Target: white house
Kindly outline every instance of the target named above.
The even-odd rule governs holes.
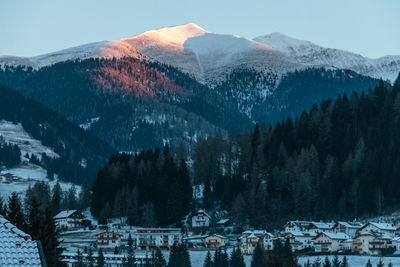
[[[317,235],[315,232],[305,231],[290,231],[292,232],[288,232],[281,235],[284,238],[289,238],[290,244],[292,248],[293,251],[300,250],[304,249],[308,247],[313,247],[314,245],[312,241],[313,238]]]
[[[305,231],[309,226],[312,222],[310,221],[301,221],[295,220],[297,221],[288,221],[284,226],[285,232],[298,231]]]
[[[358,230],[361,232],[366,232],[379,233],[386,234],[386,235],[394,237],[396,233],[396,227],[393,226],[393,225],[386,223],[379,223],[373,222],[369,222],[367,223]]]
[[[359,222],[347,222],[340,221],[336,222],[333,228],[333,231],[336,233],[340,233],[338,232],[345,233],[353,238],[359,230],[363,225]]]
[[[194,214],[192,218],[192,227],[207,227],[209,226],[211,217],[203,210],[200,210]]]
[[[65,210],[60,212],[55,216],[53,217],[55,221],[57,227],[61,229],[65,229],[69,230],[76,229],[82,226],[82,221],[84,217],[81,212],[80,212],[76,210]]]
[[[97,246],[98,248],[102,248],[109,249],[121,246],[121,243],[122,235],[120,235],[120,234],[108,231],[107,231],[97,234],[96,233],[97,242]]]
[[[253,254],[255,248],[259,245],[263,247],[264,249],[269,250],[273,249],[273,240],[275,239],[273,235],[264,230],[250,230],[243,232],[241,237],[239,239],[240,244],[239,246],[242,254],[246,255],[250,255]]]
[[[342,247],[341,243],[350,238],[347,234],[343,233],[321,232],[316,236],[312,239],[314,246],[316,252],[333,252],[338,251],[343,248]]]
[[[226,246],[228,242],[228,238],[224,236],[216,234],[212,234],[214,235],[210,235],[205,238],[205,246],[208,248],[213,248],[224,247]]]
[[[373,255],[378,256],[382,255],[382,250],[390,248],[395,248],[397,244],[393,238],[393,237],[381,233],[375,232],[360,232],[353,240],[353,251],[363,255]]]
[[[136,248],[144,248],[147,250],[152,247],[162,247],[169,248],[173,246],[174,244],[178,244],[182,242],[182,234],[180,228],[138,228],[133,236],[136,240]]]
[[[318,233],[316,234],[323,232],[333,232],[334,223],[316,222],[311,222],[307,228],[308,231]]]

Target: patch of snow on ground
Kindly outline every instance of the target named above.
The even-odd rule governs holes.
[[[40,159],[43,152],[50,157],[54,158],[58,158],[60,156],[50,148],[45,146],[40,141],[35,139],[30,136],[30,134],[25,131],[20,123],[16,124],[5,120],[0,120],[0,136],[3,136],[5,142],[15,144],[20,148],[23,157],[27,152],[29,155],[34,154]]]

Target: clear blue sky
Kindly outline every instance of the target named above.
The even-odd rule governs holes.
[[[400,54],[400,0],[278,0],[274,1],[262,0],[232,0],[228,1],[218,0],[107,0],[0,0],[0,55],[33,56],[91,42],[129,37],[151,29],[193,22],[211,32],[235,34],[252,38],[272,32],[280,32],[296,38],[308,40],[324,46],[344,49],[371,57],[377,57],[390,54]]]

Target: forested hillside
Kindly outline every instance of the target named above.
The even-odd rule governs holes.
[[[307,219],[320,220],[351,219],[391,212],[400,208],[400,196],[397,191],[400,186],[399,174],[400,169],[400,82],[398,79],[394,86],[381,81],[377,87],[365,93],[342,94],[334,100],[325,100],[294,120],[290,118],[271,127],[256,125],[253,131],[236,134],[231,130],[228,138],[209,137],[198,141],[193,156],[193,184],[204,184],[204,198],[201,206],[209,210],[227,210],[238,224],[248,224],[255,227],[275,227],[285,221],[292,219]],[[121,156],[111,159],[109,164],[99,175],[95,183],[93,207],[96,216],[101,215],[101,208],[108,202],[110,211],[107,216],[113,216],[110,210],[118,211],[113,215],[133,215],[127,206],[122,213],[118,208],[112,208],[113,203],[128,203],[133,199],[138,203],[152,203],[159,223],[163,225],[177,221],[184,215],[187,208],[177,208],[182,201],[178,192],[190,192],[178,188],[188,183],[178,182],[171,177],[187,177],[168,174],[186,173],[176,155],[175,160],[158,150],[154,152],[147,151],[137,156]],[[161,201],[173,210],[180,210],[172,217],[165,217],[165,211],[157,211],[157,201]],[[112,192],[132,192],[138,188],[134,198],[128,194],[108,195],[103,192],[114,186],[118,187]],[[122,196],[122,200],[115,201]]]
[[[91,59],[62,62],[35,70],[30,68],[5,66],[0,71],[0,82],[60,113],[68,119],[79,125],[88,125],[87,130],[110,144],[119,151],[136,151],[168,145],[175,147],[182,141],[191,149],[199,137],[218,136],[226,136],[226,132],[231,129],[241,130],[253,128],[256,122],[274,123],[289,116],[295,117],[304,109],[308,110],[314,103],[341,93],[362,92],[376,85],[378,80],[363,76],[351,71],[343,70],[318,68],[289,73],[279,78],[274,73],[262,72],[239,66],[225,77],[222,82],[205,86],[188,75],[173,67],[155,62],[146,62],[133,58],[119,59]]]
[[[375,89],[365,93],[339,96],[336,100],[327,100],[317,105],[294,120],[290,119],[277,123],[274,127],[256,126],[253,132],[245,132],[237,136],[231,134],[229,140],[213,138],[199,142],[194,153],[195,182],[205,182],[205,207],[211,208],[219,204],[221,209],[228,209],[239,224],[246,222],[253,226],[272,225],[291,219],[333,220],[338,219],[350,219],[390,212],[400,208],[400,196],[397,191],[400,185],[399,173],[400,167],[400,80],[394,86],[381,82]]]
[[[64,181],[70,181],[79,184],[86,180],[89,182],[93,181],[98,169],[106,163],[106,159],[117,152],[106,143],[100,139],[86,132],[57,113],[32,100],[26,98],[12,90],[0,85],[0,121],[3,120],[15,123],[20,123],[25,131],[29,133],[34,139],[40,140],[43,145],[51,148],[60,156],[55,158],[49,157],[44,154],[40,158],[31,155],[31,161],[47,169],[49,178],[52,178],[54,173],[58,174],[59,178]],[[19,163],[21,154],[15,147],[2,143],[1,148],[0,159],[7,168]]]

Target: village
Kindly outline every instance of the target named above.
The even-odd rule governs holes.
[[[184,243],[192,253],[208,251],[213,251],[218,248],[227,249],[238,247],[244,256],[252,255],[256,247],[260,246],[265,250],[273,250],[274,244],[277,240],[284,242],[289,239],[292,251],[298,255],[357,255],[378,256],[395,255],[400,253],[400,227],[389,223],[377,222],[348,222],[340,221],[334,222],[290,221],[285,224],[280,231],[273,232],[251,229],[235,234],[225,234],[232,228],[229,219],[222,219],[217,222],[217,227],[210,227],[212,217],[205,211],[200,209],[191,216],[189,229],[175,228],[147,228],[128,226],[122,218],[112,220],[105,225],[98,224],[91,216],[89,212],[80,212],[76,210],[62,211],[54,217],[55,222],[61,233],[62,246],[64,250],[61,259],[71,267],[77,260],[77,250],[81,251],[84,258],[88,256],[88,250],[92,251],[95,258],[98,249],[102,249],[107,266],[122,266],[123,261],[127,254],[128,240],[132,240],[135,251],[135,259],[137,263],[144,263],[152,254],[152,250],[158,247],[166,254],[174,244]]]

